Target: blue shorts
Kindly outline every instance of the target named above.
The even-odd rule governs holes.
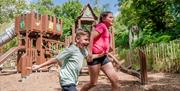
[[[62,91],[77,91],[76,86],[76,85],[72,83],[73,84],[69,84],[61,86],[62,87]]]
[[[101,66],[106,64],[110,62],[106,54],[105,56],[98,58],[92,60],[94,61],[90,62],[87,62],[87,63],[89,66],[99,64],[101,64]]]

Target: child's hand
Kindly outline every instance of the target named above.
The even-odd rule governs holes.
[[[27,69],[32,70],[36,70],[40,68],[39,65],[34,65],[31,67],[27,67]]]
[[[87,57],[87,61],[90,62],[92,62],[92,54],[89,53]]]

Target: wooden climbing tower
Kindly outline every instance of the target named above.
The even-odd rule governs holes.
[[[74,41],[74,36],[77,29],[77,28],[81,28],[84,29],[89,28],[86,30],[92,31],[94,24],[95,26],[98,22],[98,18],[95,14],[89,3],[82,9],[82,10],[80,14],[77,18],[75,22],[75,27],[72,32],[73,34],[72,33],[73,37],[73,43]],[[111,38],[112,36],[111,41],[112,41],[111,44],[113,53],[115,53],[115,47],[114,34],[114,30],[115,29],[111,28]]]
[[[80,14],[77,18],[75,22],[75,23],[74,27],[75,26],[72,30],[73,42],[74,42],[75,38],[74,40],[76,30],[79,28],[86,29],[84,28],[89,28],[86,30],[91,31],[92,30],[92,26],[96,24],[98,19],[98,18],[93,11],[90,5],[91,4],[87,4],[83,9]]]
[[[58,53],[58,50],[65,44],[59,40],[62,34],[62,20],[59,19],[53,16],[37,14],[37,13],[32,12],[30,13],[21,15],[16,17],[15,24],[15,28],[18,40],[18,44],[17,63],[17,68],[20,73],[21,71],[22,77],[25,77],[31,73],[31,70],[27,70],[26,66],[27,67],[31,67],[33,63],[34,64],[40,64],[44,62],[54,55]]]

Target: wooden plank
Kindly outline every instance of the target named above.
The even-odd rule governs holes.
[[[132,75],[138,78],[140,78],[140,73],[134,70],[128,69],[125,67],[121,65],[125,62],[123,61],[118,61],[118,59],[110,53],[108,55],[113,58],[113,61],[119,66],[117,68],[121,71],[130,75]]]
[[[0,57],[0,64],[4,63],[9,56],[10,56],[18,50],[18,47],[14,47],[12,48],[2,55]]]

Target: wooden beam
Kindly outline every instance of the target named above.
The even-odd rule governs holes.
[[[114,62],[118,65],[118,69],[121,71],[130,75],[132,75],[138,78],[142,78],[140,77],[140,73],[134,70],[128,69],[125,67],[121,65],[125,62],[121,61],[121,62],[114,56],[112,55],[114,54],[108,53],[109,56],[112,57]]]

